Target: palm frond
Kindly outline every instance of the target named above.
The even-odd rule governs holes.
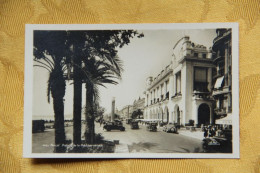
[[[45,69],[49,72],[51,72],[51,70],[44,66],[40,65],[34,65],[32,66],[40,67]]]
[[[50,98],[51,86],[52,80],[51,76],[52,76],[50,72],[49,77],[47,84],[47,100],[49,104],[50,102]]]
[[[40,60],[34,59],[34,61],[49,69],[51,72],[53,69],[53,68],[47,64],[41,61]]]

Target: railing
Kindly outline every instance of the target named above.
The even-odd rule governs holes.
[[[171,97],[172,98],[177,98],[182,96],[181,92],[177,92],[179,93],[174,93],[176,94]]]
[[[164,96],[165,95],[161,95],[161,102],[163,100]]]
[[[193,97],[196,99],[211,99],[210,92],[204,92],[194,91],[193,93]]]
[[[214,89],[212,94],[213,96],[216,95],[222,94],[226,93],[231,92],[231,86],[227,86],[225,87],[225,86],[218,89]]]
[[[213,63],[217,63],[215,62],[221,60],[219,59],[224,59],[224,56],[218,56],[213,59]]]
[[[218,41],[225,37],[231,33],[231,29],[227,29],[229,30],[223,31],[213,40],[213,44],[214,44]]]
[[[226,108],[218,108],[214,109],[214,112],[218,115],[222,115],[227,113],[226,110]]]
[[[163,70],[162,70],[160,74],[156,77],[154,79],[151,85],[152,86],[155,84],[167,75],[168,73],[173,71],[171,67],[171,65],[169,65]]]

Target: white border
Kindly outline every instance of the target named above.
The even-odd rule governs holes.
[[[161,24],[26,24],[25,33],[25,55],[24,100],[24,125],[23,148],[23,157],[26,158],[240,158],[239,149],[239,57],[239,47],[238,40],[239,36],[238,27],[238,23],[190,23],[168,24],[163,23]],[[33,31],[36,30],[105,30],[109,29],[114,30],[126,29],[143,30],[166,30],[173,29],[171,30],[198,29],[215,29],[218,28],[232,28],[232,113],[233,133],[233,154],[207,153],[203,154],[199,153],[150,153],[113,153],[109,154],[97,153],[76,153],[78,154],[70,153],[45,153],[47,154],[32,153],[32,102],[33,80]]]

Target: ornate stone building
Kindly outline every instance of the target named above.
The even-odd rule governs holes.
[[[212,70],[214,68],[211,51],[206,48],[205,46],[196,44],[190,41],[189,37],[185,36],[176,43],[174,47],[174,52],[171,63],[167,66],[155,77],[148,77],[147,82],[147,87],[145,93],[145,106],[144,115],[145,119],[156,120],[161,121],[166,123],[171,122],[181,125],[189,124],[189,120],[193,120],[196,126],[200,126],[202,124],[210,124],[214,122],[213,111],[214,101],[211,96],[212,88]]]
[[[136,100],[134,100],[133,105],[133,111],[137,111],[139,108],[143,113],[144,109],[145,103],[145,98],[140,98],[140,97]]]

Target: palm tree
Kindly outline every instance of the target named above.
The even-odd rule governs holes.
[[[47,98],[50,103],[50,94],[53,99],[53,105],[55,121],[54,123],[55,129],[55,152],[64,152],[65,148],[61,145],[65,143],[64,117],[64,105],[63,100],[65,93],[66,84],[65,83],[65,79],[63,75],[66,68],[65,59],[65,54],[64,54],[66,46],[65,44],[66,36],[66,32],[56,31],[34,31],[34,57],[35,65],[33,66],[40,67],[46,69],[49,73],[49,77],[47,85]]]
[[[121,68],[118,60],[116,47],[120,48],[129,43],[131,38],[136,35],[139,37],[143,37],[143,34],[139,34],[135,31],[131,30],[113,30],[115,31],[107,30],[103,30],[101,31],[69,31],[69,37],[68,44],[73,45],[74,49],[73,53],[74,55],[72,59],[73,60],[74,88],[74,116],[74,127],[73,140],[74,144],[80,144],[81,140],[80,135],[81,137],[81,95],[82,79],[88,79],[86,83],[87,91],[87,99],[90,99],[86,103],[91,106],[86,107],[93,107],[93,103],[95,99],[95,94],[92,92],[95,92],[96,85],[100,85],[104,82],[110,82],[115,83],[110,80],[100,79],[98,84],[94,83],[98,81],[97,79],[93,78],[93,73],[91,74],[89,73],[94,66],[87,66],[89,58],[90,59],[95,60],[99,59],[103,64],[106,62],[108,68],[108,63],[110,63],[110,68],[114,67],[117,71]],[[85,73],[81,71],[82,61],[85,62]],[[88,121],[93,121],[92,125],[94,125],[94,120],[93,118]],[[86,112],[94,112],[91,109]],[[93,127],[89,124],[89,128],[93,129]],[[87,67],[90,68],[86,70]],[[110,73],[111,76],[111,70]]]
[[[97,103],[99,98],[98,86],[102,86],[105,87],[105,84],[119,84],[116,80],[121,78],[122,67],[119,58],[115,58],[114,61],[117,64],[116,67],[109,62],[110,61],[102,60],[98,60],[97,61],[95,57],[91,57],[93,58],[84,59],[84,63],[85,65],[83,69],[86,75],[85,74],[86,90],[86,108],[85,112],[86,120],[86,128],[85,137],[87,142],[94,143],[95,141],[95,130],[94,121],[95,117],[94,115],[95,110],[94,105],[95,105],[99,104]]]

